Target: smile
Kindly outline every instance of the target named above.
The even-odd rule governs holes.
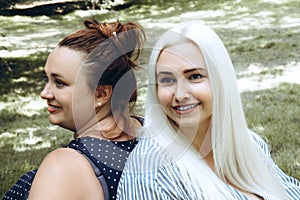
[[[48,106],[53,109],[60,108],[60,106],[51,105],[49,104]]]
[[[181,111],[185,111],[190,110],[198,106],[200,103],[196,103],[198,104],[186,105],[188,106],[181,106],[175,107],[174,106],[175,110]]]
[[[48,105],[48,111],[51,113],[53,113],[62,107],[52,105]]]

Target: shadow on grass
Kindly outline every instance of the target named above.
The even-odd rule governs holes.
[[[291,29],[282,30],[275,28],[266,28],[258,30],[256,29],[242,30],[237,31],[227,30],[220,30],[220,36],[229,52],[234,63],[237,71],[243,70],[252,63],[259,63],[263,66],[267,67],[271,69],[275,66],[284,65],[290,62],[299,62],[300,59],[296,52],[298,53],[300,36],[299,33]],[[235,41],[231,39],[232,38],[238,38],[249,37]]]
[[[2,60],[0,68],[0,94],[3,95],[12,93],[19,95],[38,94],[41,90],[44,84],[43,77],[44,74],[43,69],[48,53],[39,53],[39,54],[26,58],[7,58]]]

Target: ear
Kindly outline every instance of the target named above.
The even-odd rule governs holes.
[[[109,101],[110,101],[112,94],[112,86],[110,85],[98,85],[96,89],[95,96],[95,103],[96,107],[99,107],[105,104]]]

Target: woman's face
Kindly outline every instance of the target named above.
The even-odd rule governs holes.
[[[208,128],[212,113],[212,98],[208,76],[205,63],[201,52],[195,44],[191,42],[184,42],[186,43],[176,44],[164,49],[159,56],[156,68],[157,82],[157,92],[159,101],[168,117],[173,121],[181,128],[196,127],[204,127]]]
[[[49,121],[53,124],[58,125],[64,128],[74,131],[78,129],[94,114],[95,110],[93,110],[94,100],[93,96],[83,75],[79,70],[82,62],[83,54],[77,51],[64,47],[57,47],[49,54],[44,70],[47,76],[47,82],[43,90],[40,94],[41,98],[47,100],[49,114]]]

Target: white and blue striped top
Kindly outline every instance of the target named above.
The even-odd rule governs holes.
[[[117,199],[122,200],[156,200],[160,199],[165,200],[187,200],[192,199],[186,188],[178,168],[166,151],[159,151],[163,148],[153,139],[149,138],[141,138],[138,144],[132,152],[129,157],[122,175],[118,188]],[[294,200],[300,200],[300,182],[292,177],[288,176],[271,160],[275,167],[277,173],[285,187],[289,197]],[[227,184],[226,187],[231,194],[238,200],[248,200],[247,197],[237,190]],[[267,145],[260,137],[254,134],[254,139],[264,151],[267,156],[271,159]]]

